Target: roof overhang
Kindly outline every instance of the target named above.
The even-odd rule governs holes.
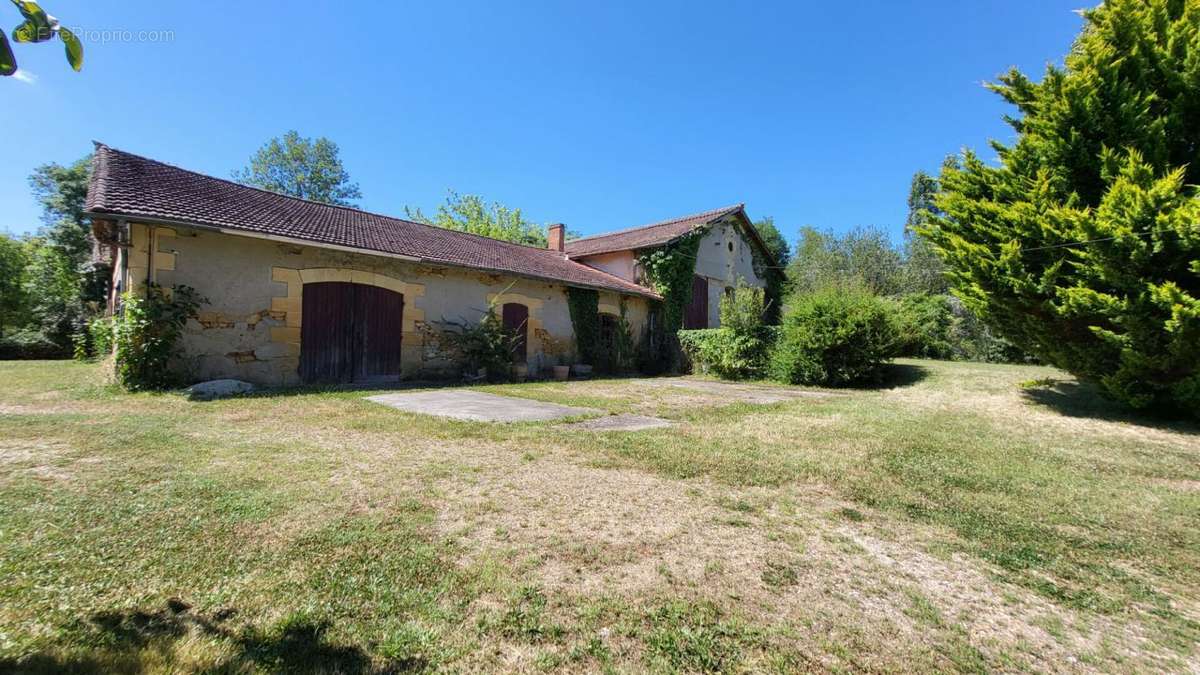
[[[751,241],[759,250],[771,266],[778,266],[778,263],[764,242],[746,213],[744,207],[740,207],[735,210],[725,213],[700,225],[706,227],[731,217],[735,217],[739,222],[741,228]],[[658,246],[668,245],[686,236],[691,232],[678,236]],[[601,253],[594,253],[588,255],[601,255]]]

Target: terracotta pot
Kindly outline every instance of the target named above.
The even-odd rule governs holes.
[[[564,381],[568,380],[570,372],[570,366],[553,366],[555,380]]]

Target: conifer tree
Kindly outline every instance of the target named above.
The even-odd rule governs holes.
[[[969,151],[942,169],[937,205],[944,213],[919,228],[946,262],[954,290],[977,315],[1011,341],[1047,362],[1098,383],[1110,395],[1136,408],[1200,414],[1200,203],[1196,187],[1200,182],[1200,0],[1110,0],[1083,14],[1086,24],[1060,69],[1050,65],[1039,83],[1013,69],[990,86],[1019,113],[1006,119],[1018,134],[1013,145],[993,143],[1000,162],[993,166]]]

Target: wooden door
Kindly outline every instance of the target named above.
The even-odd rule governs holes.
[[[355,300],[355,319],[359,333],[354,381],[363,382],[398,379],[401,371],[401,349],[403,310],[403,295],[381,287],[350,284],[354,286]]]
[[[699,329],[708,328],[708,279],[695,274],[693,278],[691,300],[686,309],[684,319],[684,329]]]
[[[302,305],[300,374],[303,381],[339,383],[398,379],[400,372],[403,296],[388,289],[343,282],[305,284]]]
[[[518,303],[505,303],[502,308],[502,319],[504,327],[514,333],[517,337],[513,346],[512,355],[514,363],[525,363],[527,359],[528,341],[528,309],[526,305]]]

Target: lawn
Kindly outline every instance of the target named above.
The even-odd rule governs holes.
[[[0,671],[150,672],[321,670],[332,672],[453,671],[1109,671],[1200,670],[1200,434],[1191,426],[1127,417],[1068,376],[1043,367],[900,361],[883,389],[825,391],[764,403],[754,388],[724,390],[696,380],[609,380],[486,387],[494,393],[665,417],[673,428],[606,434],[569,430],[554,422],[495,425],[421,417],[362,400],[373,391],[287,391],[224,401],[193,402],[178,394],[123,394],[105,385],[100,365],[57,362],[0,362]]]

